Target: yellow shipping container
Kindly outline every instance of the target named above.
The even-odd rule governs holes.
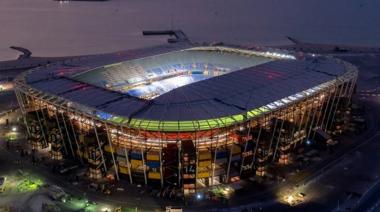
[[[84,156],[83,152],[82,152],[79,150],[76,151],[76,152],[78,156],[83,157]]]
[[[199,155],[199,160],[211,160],[211,152],[200,152]]]
[[[105,145],[104,147],[105,151],[112,153],[114,152],[112,150],[111,152],[111,147],[109,145]]]
[[[129,174],[128,169],[127,167],[119,167],[119,172],[123,174]]]
[[[198,164],[199,167],[206,167],[211,166],[211,160],[206,160],[208,161],[199,161]]]
[[[241,153],[241,149],[240,146],[239,146],[235,144],[232,146],[232,153],[233,155]]]
[[[127,163],[124,161],[118,161],[118,165],[120,166],[127,167]]]
[[[156,153],[152,154],[148,153],[147,156],[147,160],[150,161],[159,161],[160,160],[159,156],[160,155]]]
[[[161,177],[160,172],[149,172],[148,174],[148,178],[151,179],[161,179]]]
[[[131,162],[131,167],[133,168],[137,168],[143,165],[143,164],[142,160],[136,160],[132,159]]]
[[[206,178],[210,177],[210,173],[208,172],[199,172],[197,176],[197,178]]]

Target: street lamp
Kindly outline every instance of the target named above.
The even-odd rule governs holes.
[[[196,196],[197,200],[201,200],[202,198],[202,194],[198,193]]]
[[[102,212],[106,212],[111,211],[109,208],[105,207],[103,209],[102,207]]]
[[[294,199],[293,195],[289,195],[285,197],[285,201],[290,205],[294,204],[293,203]]]

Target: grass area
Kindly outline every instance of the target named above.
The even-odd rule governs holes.
[[[218,185],[220,186],[216,186],[211,189],[211,191],[214,195],[218,197],[225,198],[229,199],[234,192],[234,189],[230,187],[227,185]]]
[[[66,198],[63,201],[58,204],[59,208],[63,210],[61,211],[84,211],[88,212],[97,211],[103,211],[101,210],[105,207],[94,202],[91,202],[86,199],[77,197],[70,196]],[[111,211],[113,210],[109,210],[107,211]]]
[[[50,189],[47,187],[42,177],[20,170],[16,170],[3,176],[7,177],[6,184],[6,188],[4,194],[8,196],[16,195],[17,198],[21,197],[25,195],[29,195],[33,196],[35,191],[37,191],[41,188],[47,188],[43,195],[48,195],[46,192]],[[47,208],[55,209],[59,209],[62,211],[83,211],[87,212],[104,211],[114,211],[117,207],[114,205],[110,205],[106,203],[96,202],[90,201],[86,198],[78,196],[73,196],[69,194],[64,196],[58,200],[52,202],[46,205]],[[127,208],[123,207],[120,211],[131,211],[135,212],[137,208]],[[0,212],[3,210],[0,206]],[[40,193],[36,193],[37,195],[41,195]],[[14,205],[11,202],[10,205]]]
[[[19,133],[10,131],[10,132],[5,133],[5,136],[4,137],[6,141],[14,141],[18,139],[19,135]]]
[[[62,211],[84,211],[88,212],[99,211],[113,211],[118,207],[105,204],[101,203],[97,203],[89,201],[87,199],[75,197],[69,197],[63,201],[59,203],[59,206]],[[134,212],[139,211],[135,208],[131,208],[119,207],[120,208],[122,212]]]
[[[11,173],[3,176],[5,176],[6,177],[5,192],[7,194],[24,193],[33,192],[37,190],[42,186],[44,185],[44,182],[40,177],[31,175],[20,170],[19,170],[15,173]]]
[[[42,180],[38,178],[27,176],[27,178],[22,179],[17,185],[17,191],[20,192],[24,193],[25,192],[31,192],[35,191],[39,188],[44,184]]]

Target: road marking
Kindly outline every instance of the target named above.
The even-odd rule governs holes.
[[[361,93],[358,95],[363,96],[376,96],[374,97],[380,96],[380,94],[364,93]]]

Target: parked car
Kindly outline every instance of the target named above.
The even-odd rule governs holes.
[[[6,177],[1,176],[0,179],[0,193],[4,192],[5,190]]]
[[[51,199],[55,200],[59,200],[67,196],[67,195],[63,190],[63,189],[55,185],[53,185],[48,188],[48,193]]]

